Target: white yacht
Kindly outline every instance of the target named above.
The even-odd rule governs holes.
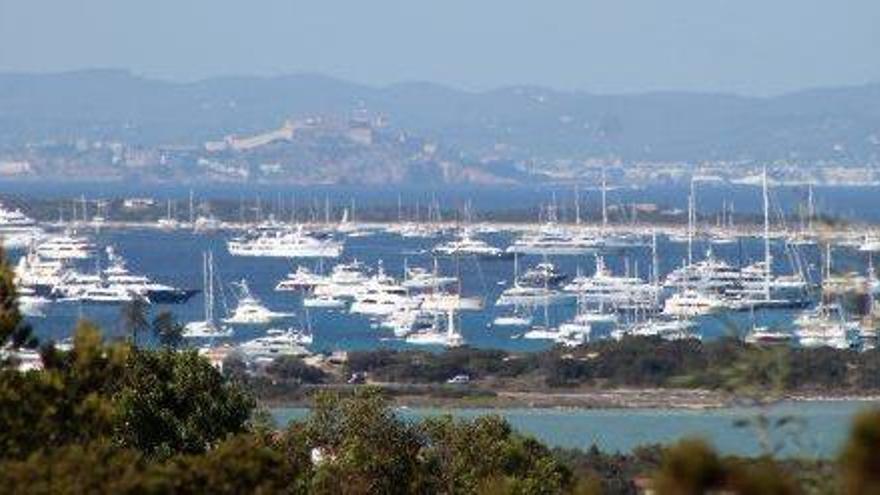
[[[403,287],[413,290],[438,290],[455,284],[459,281],[457,277],[444,276],[439,275],[436,260],[435,261],[433,271],[418,267],[405,268],[405,277],[402,283]]]
[[[73,260],[86,259],[92,256],[95,252],[95,248],[94,244],[84,237],[76,236],[71,233],[67,233],[47,238],[36,245],[36,252],[41,258],[52,260]]]
[[[244,325],[261,324],[266,324],[278,319],[288,318],[294,315],[290,313],[275,312],[268,309],[250,290],[246,280],[242,279],[237,285],[239,292],[238,304],[229,317],[224,319],[223,322],[229,324],[240,324]]]
[[[286,275],[286,277],[277,283],[275,289],[277,291],[311,291],[317,286],[326,283],[326,277],[317,274],[305,266],[299,265],[295,271]]]
[[[619,328],[612,332],[612,337],[618,340],[626,336],[660,337],[667,340],[701,339],[701,335],[697,331],[697,327],[696,323],[688,319],[679,319],[657,318],[638,322],[628,327]]]
[[[794,336],[792,333],[779,330],[773,330],[767,327],[755,327],[745,336],[744,341],[749,344],[756,345],[790,345],[794,340]]]
[[[291,329],[284,330],[276,329],[269,329],[265,336],[260,337],[241,343],[237,348],[250,359],[259,360],[269,360],[284,356],[306,356],[310,354],[305,345],[309,345],[305,342],[311,343],[311,337],[305,335],[301,332]]]
[[[405,238],[434,238],[438,236],[442,233],[442,229],[437,226],[425,223],[408,222],[398,226],[398,227],[392,231]]]
[[[38,226],[36,222],[17,209],[10,210],[0,205],[0,245],[8,249],[18,249],[25,248],[36,239],[42,236],[43,232]]]
[[[686,289],[675,294],[666,300],[664,304],[663,314],[667,316],[689,318],[711,314],[725,309],[725,303],[721,298],[715,295],[693,289]]]
[[[17,292],[19,309],[22,314],[27,317],[45,317],[45,308],[50,304],[51,300],[45,297],[38,295],[31,287],[17,287]]]
[[[534,287],[540,287],[557,288],[567,279],[568,275],[559,271],[555,265],[547,261],[544,261],[528,269],[518,280],[519,285]]]
[[[231,337],[234,332],[232,328],[227,326],[218,325],[214,317],[214,281],[213,254],[210,250],[203,254],[203,271],[204,303],[204,310],[205,320],[187,323],[184,328],[183,336],[187,338],[210,338]]]
[[[180,228],[180,223],[178,220],[171,218],[161,218],[157,220],[157,227],[162,230],[169,231],[175,230]]]
[[[839,304],[828,304],[822,303],[815,309],[801,313],[795,320],[796,329],[795,335],[800,345],[804,347],[831,347],[841,349],[847,349],[854,346],[853,337],[859,330],[857,322],[847,321],[843,309]]]
[[[426,345],[452,347],[459,347],[465,344],[463,336],[455,329],[455,318],[453,313],[449,311],[445,331],[441,328],[439,319],[435,319],[434,324],[426,328],[421,328],[407,334],[405,338],[405,342],[412,345]]]
[[[109,286],[120,287],[156,304],[181,304],[186,302],[198,291],[194,290],[176,288],[165,284],[154,282],[148,276],[134,274],[130,272],[124,259],[116,253],[112,246],[108,246],[106,250],[109,266],[102,271],[103,278]]]
[[[513,314],[505,314],[495,317],[492,323],[492,326],[501,327],[523,327],[532,325],[533,318],[531,314],[527,314],[518,308],[513,311]]]
[[[581,236],[570,236],[562,230],[552,225],[534,234],[528,234],[517,240],[507,248],[506,252],[514,254],[541,255],[579,255],[588,254],[596,251],[602,247],[602,243],[595,239]]]
[[[857,249],[861,252],[874,253],[880,252],[880,236],[876,235],[866,235],[864,239]]]
[[[587,341],[592,333],[593,325],[614,325],[617,321],[617,315],[613,313],[607,313],[601,310],[604,308],[600,305],[599,310],[592,310],[583,298],[579,298],[578,303],[578,310],[575,316],[569,321],[562,323],[559,328],[560,332],[570,337],[575,334],[580,333],[584,334]]]
[[[521,336],[521,338],[533,340],[555,340],[558,334],[558,330],[549,326],[537,325],[530,328],[524,333]]]
[[[18,261],[14,270],[17,284],[20,287],[27,287],[32,289],[39,295],[48,295],[56,285],[61,282],[67,270],[67,266],[64,260],[48,260],[41,257],[33,247],[23,256]]]
[[[518,263],[518,255],[514,255],[514,282],[513,286],[506,289],[501,293],[495,304],[497,306],[524,306],[551,305],[564,303],[573,298],[573,294],[567,293],[549,288],[546,284],[542,287],[526,286],[520,285],[520,281]]]
[[[366,268],[363,263],[355,260],[349,263],[343,263],[336,265],[322,283],[318,284],[313,290],[314,296],[327,296],[336,298],[353,299],[364,291],[366,286],[370,280]]]
[[[343,243],[329,239],[319,239],[307,234],[301,227],[296,230],[279,230],[259,232],[254,234],[235,238],[226,242],[230,254],[236,256],[269,257],[300,258],[318,257],[329,258],[335,258],[341,255],[343,248]]]
[[[348,304],[347,300],[329,295],[314,295],[310,296],[304,297],[302,302],[304,308],[327,309],[344,309]]]
[[[425,331],[430,329],[435,323],[435,314],[429,312],[418,308],[405,307],[399,309],[383,318],[379,325],[380,327],[392,330],[396,337],[405,337],[414,332]]]
[[[724,295],[740,289],[744,280],[743,273],[737,268],[714,256],[713,252],[710,248],[706,254],[706,258],[683,266],[667,274],[664,284],[665,289],[680,290],[691,288],[706,292],[718,293]]]
[[[541,287],[523,287],[515,284],[514,286],[504,290],[495,303],[496,306],[531,306],[563,304],[576,297],[572,294]]]
[[[222,222],[212,215],[200,215],[193,221],[193,229],[195,233],[201,233],[214,232],[222,228]]]
[[[363,293],[358,295],[350,307],[350,313],[381,317],[389,315],[394,312],[406,308],[415,308],[419,306],[419,301],[410,297],[406,289],[398,285],[385,285],[372,284]]]
[[[157,220],[157,226],[159,229],[169,231],[178,229],[180,227],[180,223],[173,215],[172,206],[172,202],[170,199],[167,203],[167,212],[166,217]]]
[[[122,304],[131,302],[142,297],[123,287],[104,283],[93,285],[85,288],[75,299],[82,303],[93,304]],[[144,298],[147,303],[151,302]]]
[[[591,329],[590,325],[574,322],[561,324],[553,341],[565,347],[575,347],[586,344],[590,341]]]
[[[614,275],[606,265],[602,256],[596,256],[596,270],[593,276],[583,276],[579,275],[562,288],[566,291],[577,294],[585,303],[616,308],[646,309],[654,307],[658,298],[658,289],[655,285],[647,283],[638,277],[620,276]]]
[[[50,294],[52,298],[68,300],[78,300],[90,289],[104,285],[104,281],[99,273],[84,273],[72,270],[68,270],[64,272],[59,281],[52,286]]]
[[[510,254],[499,248],[490,245],[484,241],[473,237],[469,229],[465,229],[458,238],[435,246],[433,250],[433,254],[444,256],[460,256],[462,257],[471,256],[483,259],[496,259],[508,257]]]

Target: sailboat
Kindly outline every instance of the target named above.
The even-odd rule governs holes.
[[[214,316],[214,275],[213,254],[210,250],[203,254],[204,299],[205,305],[204,311],[205,317],[204,321],[189,322],[184,328],[183,336],[187,338],[201,338],[230,337],[234,334],[232,328],[216,324]]]

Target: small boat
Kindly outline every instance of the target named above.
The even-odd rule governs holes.
[[[744,341],[747,343],[755,345],[790,345],[794,340],[794,336],[790,333],[776,330],[772,330],[767,327],[755,327],[745,336]]]
[[[657,318],[636,323],[630,326],[619,329],[615,329],[612,333],[612,337],[619,340],[625,336],[659,337],[668,340],[702,339],[701,335],[695,331],[698,329],[696,323],[688,319],[677,319]]]
[[[509,326],[513,327],[518,326],[529,326],[532,322],[532,316],[512,314],[514,315],[502,315],[495,318],[492,323],[493,326]]]

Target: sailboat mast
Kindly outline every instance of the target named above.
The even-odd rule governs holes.
[[[606,230],[608,222],[607,209],[607,185],[605,171],[603,167],[602,172],[602,230],[604,235]]]
[[[769,211],[769,197],[767,175],[767,170],[765,165],[763,169],[762,180],[764,219],[764,260],[765,264],[764,285],[765,300],[770,300],[770,283],[771,269],[770,234]]]
[[[204,292],[203,296],[204,300],[204,309],[205,321],[208,321],[209,309],[209,297],[210,297],[208,289],[208,271],[207,250],[203,254],[203,282],[202,287]]]
[[[688,260],[688,265],[693,265],[693,241],[695,226],[695,214],[694,185],[693,179],[691,179],[690,186],[690,190],[688,198],[688,254],[687,252]]]
[[[659,305],[659,259],[657,245],[657,237],[656,230],[652,230],[652,282],[654,286],[655,305]]]
[[[575,211],[576,217],[575,221],[577,225],[581,224],[580,206],[579,193],[579,189],[578,184],[575,184]]]
[[[808,189],[808,212],[807,226],[808,232],[812,233],[813,229],[813,221],[815,214],[815,207],[814,202],[813,189],[812,184],[809,184]]]

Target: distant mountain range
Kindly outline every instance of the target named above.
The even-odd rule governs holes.
[[[468,92],[420,82],[375,88],[315,75],[214,78],[192,83],[178,83],[142,78],[120,70],[93,70],[53,74],[0,74],[0,145],[8,147],[49,139],[113,139],[141,145],[196,145],[231,134],[249,134],[275,127],[287,119],[319,115],[353,116],[359,111],[385,116],[390,128],[411,133],[457,151],[462,160],[538,160],[612,158],[627,161],[777,160],[858,162],[877,161],[880,154],[880,84],[811,90],[765,98],[679,92],[619,95],[596,95],[583,92],[567,92],[537,87],[512,87],[484,92]]]

